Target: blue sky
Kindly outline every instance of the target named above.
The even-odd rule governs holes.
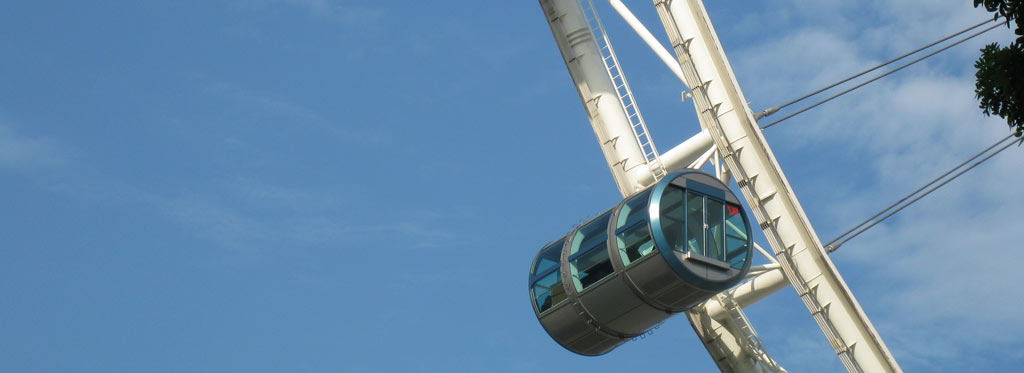
[[[0,371],[521,371],[651,369],[714,371],[714,366],[682,316],[672,319],[649,336],[596,359],[574,356],[550,340],[533,316],[526,287],[527,270],[539,247],[617,202],[619,197],[537,3],[447,3],[320,0],[217,0],[168,2],[11,2],[0,9],[0,254]],[[1024,362],[1019,311],[1024,305],[1019,236],[1023,154],[1015,147],[838,250],[832,257],[902,367],[908,371],[1010,371]],[[984,42],[1010,40],[1011,31],[1000,29],[769,130],[767,138],[822,240],[835,235],[1008,133],[1004,123],[981,115],[973,98],[973,61]],[[752,109],[770,107],[985,19],[965,1],[940,3],[921,0],[847,2],[775,0],[756,4],[708,3],[708,10]],[[678,102],[681,86],[603,3],[601,12],[658,147],[664,151],[698,131],[691,104]],[[792,372],[841,370],[841,366],[792,290],[786,289],[747,310],[772,355]],[[650,2],[627,2],[657,36],[665,37]]]

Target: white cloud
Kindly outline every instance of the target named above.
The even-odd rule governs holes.
[[[126,204],[154,214],[180,229],[183,234],[208,242],[214,247],[249,258],[296,248],[329,247],[344,250],[369,244],[380,245],[382,236],[388,248],[430,248],[453,247],[465,243],[466,239],[453,232],[446,222],[459,211],[450,211],[443,215],[429,211],[381,208],[380,204],[367,205],[365,200],[351,200],[352,191],[329,189],[305,185],[289,186],[271,183],[252,178],[227,178],[201,182],[176,190],[150,190],[119,180],[72,172],[70,179],[52,186],[55,191],[79,199],[101,204]],[[387,253],[398,253],[402,250],[391,250]]]
[[[184,197],[168,199],[156,199],[157,207],[161,212],[202,238],[211,240],[221,246],[235,249],[256,250],[262,249],[264,244],[272,235],[272,231],[268,230],[268,226],[256,218],[225,207],[200,197]]]
[[[240,5],[247,7],[253,7],[262,4],[268,4],[272,5],[277,4],[294,7],[306,11],[312,16],[335,21],[348,26],[360,26],[371,25],[378,22],[386,15],[386,11],[382,8],[373,8],[349,5],[348,2],[341,2],[333,0],[258,0],[254,2],[249,1]]]
[[[877,328],[903,365],[930,370],[957,370],[963,362],[988,363],[965,358],[985,347],[999,352],[1024,342],[1018,310],[1024,307],[1024,291],[1016,285],[1024,281],[1024,259],[1017,254],[1024,246],[1018,238],[1023,197],[1019,191],[1023,181],[1024,149],[1015,146],[842,247],[833,257]],[[1006,28],[993,32],[765,131],[789,178],[824,242],[1006,135],[1009,131],[1000,119],[983,117],[973,96],[973,61],[981,44],[1006,38]],[[723,37],[725,46],[743,44],[729,53],[753,110],[778,104],[985,19],[987,13],[973,10],[968,2],[944,3],[905,0],[867,3],[791,2],[780,5],[781,18],[743,19],[743,30],[785,28],[785,33],[745,34],[743,43]],[[799,340],[774,348],[787,357],[798,356]],[[788,367],[795,370],[808,361],[790,360]]]
[[[178,195],[158,195],[146,192],[126,193],[153,207],[160,213],[180,225],[189,233],[228,249],[252,253],[271,251],[283,247],[332,246],[341,249],[380,241],[380,237],[387,237],[390,247],[426,248],[455,246],[461,240],[443,224],[446,219],[434,213],[380,210],[366,211],[364,203],[349,203],[339,198],[344,194],[338,191],[330,192],[307,188],[284,187],[249,179],[219,181],[203,188],[204,192]]]
[[[27,136],[18,133],[10,126],[0,123],[0,168],[21,168],[53,165],[62,163],[65,159],[65,155],[56,141],[48,138]]]
[[[251,119],[244,118],[246,124],[268,124],[272,126],[289,127],[300,127],[316,131],[321,135],[327,135],[334,136],[340,139],[377,146],[390,142],[392,134],[379,126],[373,126],[359,123],[365,119],[354,119],[359,116],[354,113],[348,113],[342,118],[324,116],[319,112],[283,97],[256,91],[242,87],[221,82],[212,82],[205,87],[207,92],[220,99],[225,99],[233,104],[243,107],[245,113],[255,113]],[[237,143],[238,139],[230,139]]]

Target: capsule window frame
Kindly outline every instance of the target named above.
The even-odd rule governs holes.
[[[725,212],[724,219],[724,236],[725,250],[724,254],[726,263],[732,268],[737,269],[742,269],[750,261],[752,256],[750,252],[752,248],[753,242],[751,237],[752,231],[749,221],[746,216],[741,205],[729,203],[727,200],[724,206]],[[746,255],[743,256],[743,261],[734,264],[729,258],[733,251],[729,249],[730,240],[742,241],[744,244]],[[730,224],[729,207],[733,207],[737,209],[737,213],[733,216],[739,217],[745,228],[742,233],[745,237],[730,234],[731,231],[741,232],[733,223],[733,227],[729,227]]]
[[[560,266],[561,252],[564,246],[565,241],[565,237],[560,238],[551,242],[543,247],[536,257],[531,267],[530,276],[530,282],[532,283],[542,274],[552,271],[557,271]],[[546,256],[550,251],[557,247],[558,249],[554,260],[555,266],[547,268],[538,273],[537,271],[541,261],[546,259],[550,261],[550,256]]]
[[[546,273],[538,278],[531,284],[530,288],[531,302],[534,306],[538,314],[544,314],[555,309],[560,305],[567,302],[570,298],[565,290],[560,271],[554,271],[556,272]],[[556,288],[560,287],[562,288],[561,299],[553,303],[545,309],[541,310],[542,304],[538,304],[536,296],[536,289],[541,281],[552,275],[555,275],[556,280],[548,289],[549,294],[548,297],[554,299],[556,292]]]
[[[607,240],[606,238],[604,247],[599,250],[596,246],[591,250],[589,250],[574,258],[569,260],[569,264],[571,269],[570,274],[573,278],[573,283],[575,287],[578,282],[579,286],[576,289],[577,293],[581,293],[595,286],[615,273],[615,269],[611,262],[611,258],[607,249]],[[595,256],[599,256],[603,254],[605,259],[596,262],[585,271],[579,269],[577,261]],[[589,276],[595,275],[594,269],[605,264],[610,271],[600,277],[593,280],[588,280]],[[579,274],[583,272],[589,273],[587,277],[581,277]]]
[[[608,238],[611,251],[610,255],[618,257],[619,262],[623,267],[627,267],[658,251],[651,228],[651,221],[650,210],[653,188],[649,188],[627,198],[615,211],[616,220],[608,222],[611,229],[611,234]],[[638,228],[646,232],[647,241],[638,245],[637,252],[638,256],[634,259],[630,259],[624,243],[620,244],[620,234]],[[642,246],[648,246],[646,253],[641,253]],[[634,207],[628,205],[636,201],[641,202]],[[623,211],[627,208],[631,209],[623,217]],[[627,218],[621,225],[618,219]],[[628,217],[636,213],[633,218]],[[613,236],[615,241],[611,243]]]
[[[734,270],[741,272],[746,271],[752,261],[752,242],[747,246],[744,254],[747,258],[742,263],[742,267],[734,268],[728,263],[706,257],[702,254],[690,253],[685,250],[684,240],[681,236],[686,223],[678,218],[685,218],[685,205],[680,203],[685,197],[685,193],[695,191],[735,206],[743,206],[739,198],[723,183],[712,175],[698,170],[682,170],[671,173],[653,187],[650,203],[651,229],[655,244],[665,262],[684,280],[708,290],[721,291],[735,284],[732,280],[709,278],[700,274],[707,270],[725,271],[724,275]],[[751,226],[746,213],[741,213],[747,228],[747,237],[751,237]]]
[[[600,283],[615,273],[614,266],[611,262],[611,254],[607,253],[609,246],[608,226],[612,223],[611,218],[615,209],[613,208],[603,212],[596,217],[582,224],[567,235],[566,249],[567,253],[565,262],[568,266],[568,280],[572,281],[572,286],[576,293],[581,293],[590,288]],[[601,277],[584,286],[579,275],[580,271],[575,262],[582,257],[598,253],[594,250],[603,250],[606,252],[607,256],[606,260],[607,264],[612,270]],[[598,235],[603,235],[604,239],[599,241],[593,242],[584,248],[583,243],[591,237],[587,235],[577,236],[585,229],[590,229],[591,227],[598,228],[593,230],[593,234]],[[596,224],[602,221],[604,221],[604,224]],[[582,240],[578,244],[577,240]],[[593,268],[597,265],[589,267]]]
[[[690,194],[700,197],[701,203],[703,236],[701,242],[702,246],[699,252],[689,250],[689,245],[690,235],[687,228],[690,222],[689,211],[690,198],[683,199],[684,222],[683,239],[687,244],[683,246],[683,250],[673,249],[691,255],[699,255],[701,260],[709,260],[714,264],[730,268],[734,268],[726,259],[728,255],[728,249],[726,229],[726,206],[730,206],[730,202],[723,198],[705,193],[699,188],[693,188],[692,184],[703,185],[695,182],[688,182],[687,187],[683,188],[686,198]],[[711,226],[709,223],[709,200],[716,202],[721,204],[721,239],[717,240],[720,244],[718,249],[721,251],[723,258],[718,258],[708,255],[708,248],[712,242],[711,237]]]
[[[561,254],[564,250],[567,239],[568,238],[564,236],[544,246],[535,259],[531,269],[531,275],[529,279],[529,290],[532,304],[538,314],[544,314],[556,308],[560,305],[566,302],[569,298],[565,288],[564,281],[561,272]],[[539,282],[552,274],[553,272],[559,280],[555,284],[563,287],[564,298],[555,303],[555,302],[545,310],[541,310],[541,305],[537,303],[536,293],[535,290]],[[547,252],[557,248],[557,260],[555,266],[536,273],[537,267]],[[552,285],[551,297],[555,296]]]

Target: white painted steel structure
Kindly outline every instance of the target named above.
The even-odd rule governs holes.
[[[682,167],[698,167],[713,160],[717,175],[724,183],[734,178],[770,245],[774,257],[759,247],[755,247],[773,263],[751,269],[751,279],[688,311],[686,315],[720,370],[740,372],[785,371],[768,355],[748,320],[741,309],[791,284],[849,372],[897,372],[901,370],[832,263],[797,200],[748,107],[701,0],[653,0],[672,47],[675,59],[619,0],[607,0],[689,90],[685,97],[691,96],[703,131],[659,157],[591,0],[539,0],[619,190],[624,197],[655,182],[667,172]]]

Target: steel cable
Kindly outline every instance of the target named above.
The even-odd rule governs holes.
[[[991,18],[972,26],[931,43],[897,57],[856,74],[825,87],[788,102],[765,110],[759,113],[762,117],[767,116],[781,109],[830,89],[854,79],[900,60],[914,54],[948,40],[998,19],[998,17]]]
[[[1000,144],[1005,142],[1014,136],[1010,135],[1001,139],[977,154],[965,161],[913,192],[905,196],[895,203],[886,208],[830,241],[825,246],[826,252],[832,252],[836,250],[847,241],[857,236],[900,211],[967,172],[1013,145],[1014,141],[1010,141],[1009,143],[975,163],[939,184],[930,189],[929,187],[958,169],[988,152]],[[899,205],[911,197],[925,190],[928,190],[901,206]],[[885,213],[897,206],[898,208],[886,214]],[[885,214],[877,220],[873,220],[883,214]],[[863,226],[870,222],[871,224]],[[850,234],[856,230],[851,236]]]
[[[944,47],[923,56],[887,72],[827,98],[797,111],[766,125],[759,127],[763,130],[823,104],[880,79],[903,69],[951,48],[995,28],[1005,24],[1005,22],[1001,22],[997,24],[970,35]]]

